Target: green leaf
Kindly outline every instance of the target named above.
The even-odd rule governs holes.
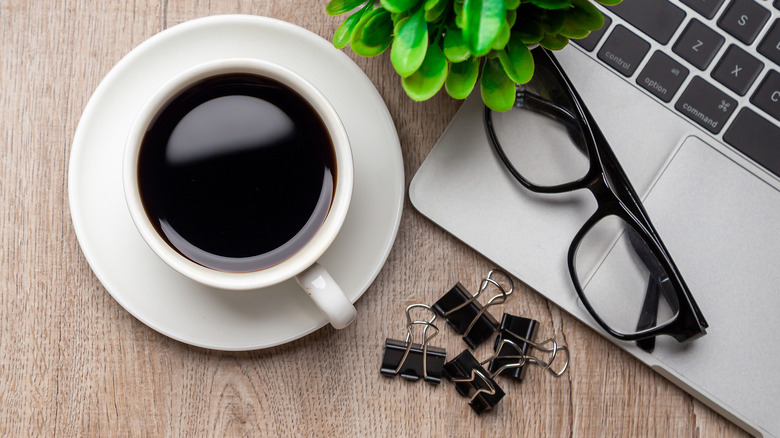
[[[402,18],[400,18],[395,24],[393,33],[396,37],[399,33],[401,28],[411,17],[407,16]]]
[[[576,22],[571,22],[567,21],[564,25],[559,32],[559,35],[567,38],[574,39],[581,39],[587,37],[591,31],[586,28],[582,27]]]
[[[427,24],[424,18],[424,10],[421,8],[412,16],[399,22],[399,28],[391,48],[391,62],[397,73],[402,77],[406,77],[412,74],[419,69],[425,57],[428,46],[428,29]]]
[[[532,54],[519,35],[512,35],[506,48],[500,52],[498,57],[508,77],[514,82],[518,84],[524,84],[531,80],[534,72],[534,62]]]
[[[456,26],[462,30],[464,29],[465,25],[465,21],[464,14],[456,14],[455,18],[455,22]]]
[[[566,11],[556,10],[550,10],[548,11],[544,11],[544,19],[545,20],[541,21],[542,28],[545,34],[558,34],[563,26],[565,21]]]
[[[450,4],[450,0],[425,0],[425,4],[424,2],[423,7],[424,8],[426,12],[431,11],[435,9],[442,8],[443,11],[443,9],[442,5],[447,6]]]
[[[353,31],[356,26],[368,7],[370,6],[368,2],[365,7],[347,18],[336,30],[333,37],[333,46],[339,49],[345,47],[349,42]]]
[[[505,6],[507,10],[514,10],[518,8],[521,2],[521,0],[505,0]]]
[[[442,51],[436,44],[429,46],[423,62],[419,69],[411,75],[401,79],[403,88],[409,97],[416,101],[421,101],[426,100],[432,97],[441,89],[445,82],[447,75],[447,61]]]
[[[513,33],[515,33],[521,37],[523,42],[527,45],[535,44],[540,42],[544,37],[544,33],[541,27],[538,23],[534,22],[525,22],[521,25],[515,26]]]
[[[571,6],[572,0],[528,0],[528,2],[540,8],[545,9],[552,10],[563,9],[567,8]]]
[[[565,28],[573,23],[578,24],[580,28],[584,28],[591,31],[600,29],[604,24],[604,18],[602,13],[588,0],[573,0],[571,9],[567,11],[564,27]]]
[[[448,28],[444,37],[443,44],[444,53],[447,59],[453,63],[457,63],[465,61],[471,55],[463,40],[461,30],[457,28]]]
[[[364,13],[352,32],[350,40],[350,44],[354,52],[360,56],[369,57],[376,56],[382,53],[389,46],[392,41],[392,21],[389,12],[382,8],[377,8]],[[386,34],[379,35],[379,31],[386,32]]]
[[[600,11],[588,0],[573,0],[572,4],[572,8],[567,11],[563,25],[557,34],[573,39],[579,39],[587,37],[590,31],[600,29],[604,23],[604,18]]]
[[[453,9],[455,16],[455,24],[459,29],[463,29],[464,25],[463,16],[464,18],[463,9],[463,3],[456,0],[453,5]]]
[[[507,10],[507,16],[506,20],[508,25],[511,29],[514,25],[516,21],[517,17],[517,11],[515,10]]]
[[[397,30],[399,27],[399,23],[404,19],[409,17],[409,15],[408,10],[407,12],[399,13],[391,13],[391,17],[394,24],[394,28]],[[398,32],[394,32],[395,35]]]
[[[491,48],[491,49],[496,50],[503,50],[509,40],[510,36],[511,30],[507,22],[505,22],[500,31],[496,39]]]
[[[554,35],[548,34],[538,43],[543,47],[554,51],[563,49],[569,42],[568,38],[562,35]]]
[[[326,7],[326,12],[328,15],[335,16],[343,14],[352,10],[362,4],[367,2],[364,0],[331,0]]]
[[[450,64],[449,72],[445,82],[445,89],[450,96],[456,99],[464,99],[470,95],[477,81],[479,74],[480,59],[476,57],[470,57],[464,61]]]
[[[427,0],[424,7],[425,11],[425,18],[427,22],[434,22],[438,20],[449,5],[449,0]]]
[[[474,54],[478,56],[483,56],[489,52],[499,33],[506,20],[505,0],[465,0],[463,12],[464,18],[463,36],[469,50]]]
[[[420,0],[380,0],[381,5],[387,10],[394,13],[399,13],[404,12],[409,10],[417,4],[418,4]]]
[[[514,104],[516,96],[516,91],[514,82],[507,76],[498,59],[487,59],[483,65],[480,83],[481,94],[484,102],[489,108],[495,111],[505,111],[511,109]]]
[[[361,41],[364,45],[373,47],[383,45],[388,39],[392,39],[393,25],[390,13],[385,11],[384,13],[379,13],[367,22],[363,30]]]
[[[601,4],[607,6],[613,6],[618,4],[621,3],[622,0],[594,0]]]

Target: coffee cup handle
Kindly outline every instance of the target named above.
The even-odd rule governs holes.
[[[356,309],[339,286],[323,266],[318,263],[316,263],[295,277],[297,282],[307,293],[318,307],[326,316],[332,326],[336,329],[341,329],[345,328],[353,322],[356,317]]]

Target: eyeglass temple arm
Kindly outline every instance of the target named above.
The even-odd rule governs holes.
[[[637,325],[637,332],[654,327],[657,323],[657,315],[659,299],[658,283],[653,275],[650,275],[648,279],[648,285]],[[647,352],[653,352],[655,345],[655,336],[649,338],[641,339],[636,341],[636,345],[643,350]]]
[[[565,108],[560,105],[551,102],[538,95],[526,90],[521,86],[517,88],[516,99],[516,107],[526,109],[552,118],[565,126],[576,147],[583,153],[587,153],[584,142],[584,138],[575,115]]]
[[[669,290],[670,280],[664,271],[658,264],[654,256],[650,254],[648,249],[637,232],[630,225],[626,229],[627,236],[635,252],[649,271],[648,286],[637,326],[637,331],[648,329],[656,325],[657,321],[657,315],[661,293],[673,309],[679,309],[679,304],[673,291]],[[645,351],[652,352],[654,348],[655,342],[654,338],[649,338],[637,341],[637,345]]]

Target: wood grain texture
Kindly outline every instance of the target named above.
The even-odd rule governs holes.
[[[163,29],[197,17],[225,13],[259,14],[287,20],[329,39],[341,20],[324,15],[325,1],[147,0],[73,0],[52,2],[4,0],[0,4],[0,109],[2,152],[0,172],[0,436],[244,436],[643,436],[710,437],[743,435],[739,429],[525,287],[521,288],[507,310],[540,320],[540,335],[554,335],[571,347],[572,367],[560,380],[531,369],[522,385],[503,383],[508,395],[494,412],[477,418],[448,383],[436,387],[380,377],[378,370],[385,337],[403,337],[403,308],[414,301],[431,303],[458,280],[473,289],[491,266],[489,262],[423,218],[406,202],[398,238],[377,280],[357,303],[359,317],[354,326],[339,332],[326,328],[297,341],[269,350],[237,353],[210,351],[181,344],[154,332],[123,310],[108,294],[91,271],[80,250],[69,217],[66,181],[71,142],[83,108],[103,76],[133,47]],[[399,132],[408,183],[460,105],[442,95],[422,104],[410,101],[405,95],[386,55],[371,59],[358,58],[348,48],[345,52],[366,72],[384,98]],[[436,341],[452,354],[464,349],[461,341],[446,329]]]

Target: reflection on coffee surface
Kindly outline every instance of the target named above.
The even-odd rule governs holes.
[[[144,137],[139,156],[138,175],[140,193],[145,210],[160,235],[181,254],[195,262],[213,269],[236,272],[254,271],[275,265],[295,254],[311,239],[323,223],[331,204],[336,177],[334,149],[326,127],[317,113],[305,99],[285,85],[271,79],[249,74],[230,74],[209,78],[193,85],[163,106]]]

